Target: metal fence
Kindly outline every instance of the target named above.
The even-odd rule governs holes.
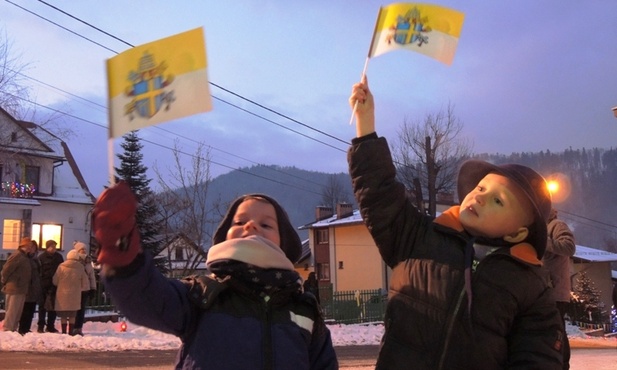
[[[332,322],[344,324],[350,324],[370,322],[383,321],[384,318],[387,296],[381,289],[373,290],[338,291],[334,292],[331,285],[327,286],[320,286],[319,291],[321,305],[326,322]]]

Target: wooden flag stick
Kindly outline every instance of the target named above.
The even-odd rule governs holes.
[[[114,159],[114,153],[113,144],[114,140],[111,136],[108,140],[108,164],[110,187],[112,187],[115,185],[114,166],[113,167]]]
[[[352,125],[354,121],[355,114],[357,107],[358,102],[356,101],[353,108],[350,120],[349,125]],[[362,72],[361,79],[365,76],[367,70],[369,59],[367,56],[364,67]]]

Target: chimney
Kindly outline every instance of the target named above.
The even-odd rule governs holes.
[[[331,207],[323,206],[317,206],[316,209],[316,220],[318,221],[332,216],[333,215],[333,211]]]
[[[341,219],[352,215],[353,213],[353,205],[348,203],[340,203],[336,205],[337,209],[337,219]]]

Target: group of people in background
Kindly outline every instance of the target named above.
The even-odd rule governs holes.
[[[81,242],[75,242],[72,250],[68,252],[66,261],[57,250],[57,242],[53,240],[46,241],[44,252],[38,254],[38,243],[29,237],[23,237],[20,242],[16,252],[10,255],[0,272],[2,291],[5,295],[5,317],[3,327],[3,331],[16,331],[23,335],[30,331],[38,305],[37,333],[60,333],[74,335],[83,335],[83,327],[86,301],[96,292],[96,279],[86,245]],[[58,317],[60,318],[60,331],[55,324]]]

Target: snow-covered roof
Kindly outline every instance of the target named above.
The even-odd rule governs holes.
[[[302,241],[302,246],[301,255],[296,264],[302,262],[311,255],[311,252],[309,243],[309,239],[304,239],[306,240]]]
[[[23,198],[10,198],[0,197],[0,204],[12,204],[26,206],[39,206],[42,204],[38,201],[33,199]]]
[[[185,260],[181,260],[183,261],[170,261],[171,267],[171,268],[176,270],[180,269],[184,269],[187,265],[187,261]],[[193,268],[196,270],[205,270],[206,268],[205,261],[201,261]]]
[[[47,156],[61,161],[64,163],[54,167],[54,178],[53,195],[44,197],[34,196],[35,199],[64,202],[84,204],[94,204],[95,199],[89,190],[85,181],[67,145],[59,138],[47,130],[33,123],[22,121],[22,125],[45,144],[52,152],[47,154]]]
[[[350,216],[344,217],[339,219],[337,215],[335,214],[330,217],[308,224],[300,227],[299,229],[317,228],[333,226],[350,225],[354,224],[363,223],[363,220],[360,214],[359,210],[354,210]]]
[[[615,253],[588,247],[579,245],[576,245],[576,252],[573,258],[578,258],[585,261],[594,262],[613,262],[617,261],[617,254]]]

